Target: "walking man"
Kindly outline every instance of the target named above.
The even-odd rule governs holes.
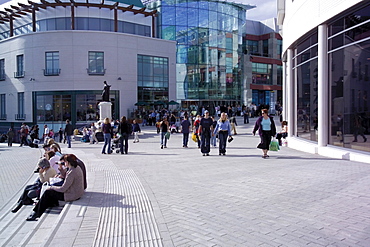
[[[71,148],[71,137],[73,134],[73,127],[71,123],[70,125],[70,120],[68,119],[66,120],[65,133],[66,137],[68,146],[68,148]]]
[[[213,133],[213,120],[209,117],[209,113],[208,110],[205,110],[204,113],[205,114],[203,118],[201,119],[200,124],[200,129],[199,133],[201,136],[201,152],[203,155],[204,156],[209,156],[210,150],[210,142],[211,136]]]

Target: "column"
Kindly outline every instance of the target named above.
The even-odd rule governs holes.
[[[329,115],[330,111],[329,106],[329,93],[328,70],[327,42],[328,37],[327,24],[323,24],[318,27],[318,146],[321,147],[328,145],[329,123]]]
[[[294,120],[295,97],[294,92],[294,84],[293,63],[293,50],[288,48],[287,52],[286,73],[286,79],[285,83],[286,89],[285,88],[286,96],[286,106],[284,106],[283,111],[285,111],[285,116],[288,123],[288,137],[290,137],[294,135],[294,127],[296,123]]]

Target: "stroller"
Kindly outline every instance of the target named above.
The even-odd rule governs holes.
[[[112,153],[116,148],[116,153],[119,153],[120,151],[120,134],[116,134],[116,136],[115,134],[112,140],[112,144],[111,147]]]
[[[172,134],[174,133],[177,133],[178,131],[178,129],[176,125],[174,123],[172,126],[171,124],[170,131]]]

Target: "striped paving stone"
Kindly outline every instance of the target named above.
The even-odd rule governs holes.
[[[141,183],[132,169],[127,170],[111,171],[105,173],[106,179],[105,189],[104,193],[111,195],[102,204],[99,221],[93,246],[163,246],[162,241],[154,215],[152,206],[148,197]]]

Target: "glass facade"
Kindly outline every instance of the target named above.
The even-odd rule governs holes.
[[[246,20],[246,12],[244,8],[238,5],[226,2],[206,1],[157,1],[148,4],[149,9],[157,9],[159,12],[158,23],[159,37],[164,39],[177,41],[177,66],[176,70],[177,76],[177,99],[182,100],[203,100],[208,101],[227,100],[240,102],[242,93],[242,76],[240,60],[241,55],[242,35],[241,31]]]
[[[318,107],[318,98],[317,91],[318,89],[317,72],[318,61],[317,56],[317,31],[308,38],[299,44],[298,45],[295,50],[296,55],[294,56],[293,61],[294,66],[293,72],[296,76],[297,104],[296,112],[297,126],[295,135],[310,140],[317,141],[317,137]]]
[[[157,57],[141,55],[138,55],[137,60],[137,64],[138,72],[137,70],[138,96],[138,101],[146,102],[151,103],[155,101],[162,100],[168,100],[169,75],[168,62],[168,58],[162,57]]]
[[[7,116],[6,115],[6,94],[0,94],[0,119],[5,120],[6,120]]]
[[[370,27],[370,6],[361,9],[335,21],[329,25],[329,38],[328,42],[329,52],[329,61],[330,69],[329,78],[331,94],[331,119],[330,126],[329,143],[334,145],[366,151],[370,151],[370,143],[367,142],[367,137],[370,133],[370,104],[368,100],[370,92],[370,79],[369,75],[370,57],[370,41],[369,37]]]
[[[85,17],[75,17],[75,30],[83,30],[106,31],[114,32],[114,21],[110,19],[99,18]],[[61,17],[59,18],[49,18],[41,20],[36,21],[36,31],[39,32],[43,31],[66,30],[71,30],[71,17]],[[118,21],[118,32],[125,33],[133,34],[151,37],[151,28],[150,26],[134,23],[123,21]],[[32,33],[32,22],[31,22],[14,28],[14,36],[28,33]],[[2,32],[0,28],[0,40],[5,39],[10,37],[10,33],[9,30],[3,31]]]
[[[5,80],[5,59],[0,59],[0,80]]]
[[[272,71],[272,64],[256,63],[252,63],[252,83],[255,84],[259,84],[272,85],[273,83],[272,78],[273,80]]]

